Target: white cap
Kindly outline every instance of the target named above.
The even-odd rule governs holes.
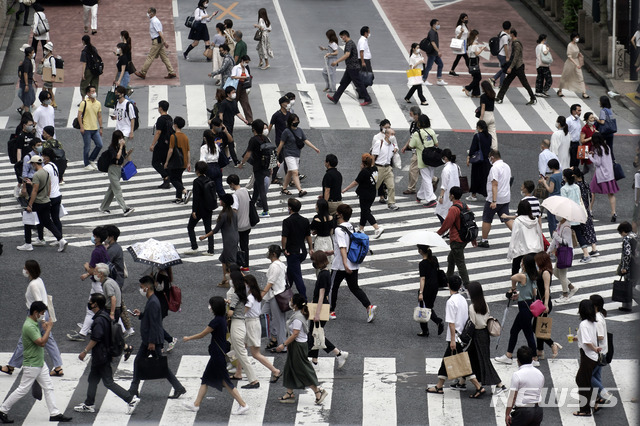
[[[23,44],[21,48],[19,50],[23,52],[25,52],[26,48],[31,47],[31,45],[29,44]]]
[[[32,156],[29,162],[30,163],[34,163],[41,164],[43,163],[43,159],[42,157],[38,155],[33,155],[35,156]]]

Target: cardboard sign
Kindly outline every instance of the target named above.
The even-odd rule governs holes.
[[[43,67],[43,81],[48,82],[60,83],[64,82],[64,69],[57,69],[55,78],[53,77],[51,73],[52,69],[50,68],[45,67],[44,69]]]

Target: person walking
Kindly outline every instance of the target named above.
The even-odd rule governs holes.
[[[421,50],[418,43],[412,43],[410,50],[410,56],[409,61],[410,69],[417,69],[420,64],[424,65],[424,59],[421,53]],[[419,99],[420,99],[421,105],[429,105],[423,93],[422,84],[418,83],[419,84],[411,84],[410,88],[404,98],[407,103],[411,103],[411,99],[415,92],[417,91]]]
[[[36,95],[37,83],[34,79],[34,73],[36,69],[34,62],[35,53],[33,48],[28,45],[24,45],[19,49],[24,53],[24,57],[18,68],[19,85],[18,96],[22,102],[22,106],[17,109],[18,113],[21,115],[25,112],[29,112],[36,99]]]
[[[562,73],[558,87],[557,96],[562,97],[565,95],[561,92],[565,89],[576,93],[581,93],[584,99],[588,99],[589,97],[586,91],[582,69],[584,58],[578,46],[578,42],[580,41],[580,35],[575,31],[570,34],[571,41],[567,44],[567,60],[565,61]]]
[[[441,173],[440,184],[440,191],[435,208],[435,213],[442,224],[452,204],[449,196],[451,187],[460,187],[460,180],[459,178],[461,173],[458,165],[455,164],[456,156],[452,154],[451,149],[447,148],[442,151],[442,160],[444,164],[444,167]]]
[[[53,385],[50,377],[48,368],[44,360],[44,347],[48,341],[53,324],[51,319],[45,322],[45,314],[48,310],[47,305],[41,301],[34,301],[29,308],[29,313],[22,327],[22,340],[24,347],[23,373],[19,386],[0,404],[0,423],[14,423],[7,415],[14,404],[27,394],[36,381],[40,385],[50,414],[49,421],[54,422],[69,422],[73,419],[66,416],[57,408],[55,398]],[[37,322],[43,322],[44,334],[42,334]]]
[[[563,245],[568,245],[572,248],[572,236],[570,223],[563,218],[562,217],[553,235],[546,253],[556,255],[557,248]],[[562,296],[556,300],[556,304],[564,304],[568,303],[573,295],[577,292],[578,288],[571,283],[567,278],[567,273],[570,266],[565,268],[559,268],[557,263],[553,270],[553,274],[559,279],[562,287]]]
[[[294,314],[287,321],[287,325],[290,334],[283,344],[277,346],[277,352],[283,352],[286,348],[287,358],[283,372],[283,384],[286,389],[286,394],[278,398],[279,402],[284,403],[295,403],[296,399],[294,389],[304,389],[309,386],[315,394],[315,403],[320,406],[329,393],[326,390],[320,387],[316,373],[311,363],[308,358],[308,336],[310,332],[308,324],[309,314],[307,303],[302,295],[298,294],[294,294],[290,302]]]
[[[147,16],[150,21],[149,28],[149,32],[151,40],[151,47],[148,55],[141,69],[135,72],[136,76],[145,80],[147,72],[154,60],[160,57],[168,72],[168,74],[164,79],[172,79],[177,77],[165,49],[169,49],[169,44],[167,43],[163,32],[163,28],[162,24],[156,15],[156,9],[150,6],[147,11]]]
[[[577,333],[580,358],[579,368],[576,374],[575,382],[579,388],[578,393],[580,396],[580,407],[579,411],[573,413],[574,416],[583,417],[591,417],[592,411],[590,407],[593,388],[591,384],[593,373],[598,363],[599,354],[604,349],[598,345],[596,318],[596,313],[593,302],[588,299],[583,299],[579,305],[578,312],[581,321]]]
[[[287,127],[282,133],[276,153],[280,155],[281,150],[287,167],[287,173],[285,177],[281,191],[281,195],[291,195],[287,188],[292,179],[298,191],[298,197],[302,197],[308,193],[301,188],[299,176],[299,168],[301,149],[306,145],[313,149],[317,154],[321,151],[309,141],[303,131],[299,128],[300,120],[297,114],[290,114],[287,119]]]
[[[546,252],[542,251],[535,254],[534,260],[539,271],[537,282],[537,288],[538,296],[545,306],[545,311],[538,317],[534,318],[533,325],[533,329],[536,330],[539,319],[543,317],[547,317],[552,311],[553,305],[551,298],[551,285],[553,270],[551,259]],[[537,350],[538,359],[545,359],[544,346],[545,342],[552,349],[552,358],[555,359],[559,351],[563,348],[559,343],[555,342],[551,339],[542,339],[536,336]]]
[[[233,137],[228,130],[219,117],[217,111],[211,115],[210,123],[211,133],[203,134],[205,141],[208,141],[212,136],[216,146],[216,151],[208,151],[218,160],[215,160],[220,171],[220,180],[222,177],[222,168],[227,166],[230,162],[230,155],[235,164],[239,163],[235,149],[235,145]],[[220,185],[217,189],[220,196],[224,191],[221,180]],[[226,93],[220,89],[218,90],[217,96],[221,95],[223,99]],[[215,176],[213,169],[208,171],[211,176]],[[208,142],[203,142],[203,146],[208,144]],[[214,109],[219,105],[215,104]],[[202,154],[202,146],[201,148],[201,156]]]
[[[542,176],[539,178],[538,183],[543,185],[548,192],[550,196],[561,196],[562,176],[562,172],[560,169],[559,161],[553,157],[547,163],[547,168],[550,169],[550,175]],[[553,236],[553,234],[556,229],[558,221],[555,215],[547,211],[547,215],[549,235]]]
[[[627,286],[633,287],[638,284],[638,275],[640,274],[636,260],[639,240],[637,234],[633,232],[631,223],[625,221],[618,226],[617,230],[622,239],[622,244],[621,259],[615,274],[620,276],[626,282]],[[622,306],[617,309],[623,312],[631,312],[633,302],[630,296],[626,302],[622,302]],[[632,289],[630,289],[628,294],[632,295]]]
[[[592,151],[593,144],[592,143],[592,137],[595,132],[597,132],[596,124],[597,116],[591,112],[586,112],[584,115],[584,119],[585,123],[581,130],[580,135],[580,145],[586,146],[586,152]],[[582,173],[586,174],[590,171],[592,163],[588,158],[584,158],[579,161],[583,165]],[[574,169],[578,167],[575,165]]]
[[[196,180],[194,178],[192,193],[193,195],[192,210],[187,227],[187,229],[191,245],[190,250],[185,251],[185,254],[190,255],[198,254],[198,246],[195,235],[195,227],[201,219],[205,230],[207,234],[211,231],[211,224],[212,212],[206,202],[205,191],[205,185],[210,179],[206,176],[208,165],[203,161],[198,161],[195,165]],[[208,246],[207,255],[213,255],[214,251],[214,240],[212,234],[208,239]]]
[[[51,216],[53,224],[62,232],[62,225],[60,219],[61,211],[62,195],[60,189],[60,179],[59,181],[60,173],[58,168],[52,160],[57,158],[52,148],[48,148],[43,150],[42,154],[44,166],[43,168],[48,172],[51,183],[51,190],[50,194],[51,206]]]
[[[210,48],[212,48],[212,71],[214,72],[220,68],[222,64],[222,60],[223,56],[221,54],[220,47],[227,42],[224,33],[225,28],[223,22],[218,22],[215,27],[216,29],[216,34],[212,37],[211,41]],[[220,78],[214,78],[214,82],[216,85],[220,85]]]
[[[174,186],[176,193],[173,203],[178,204],[188,204],[192,194],[192,192],[184,187],[182,180],[182,176],[185,170],[191,173],[191,164],[189,138],[181,131],[186,124],[185,120],[180,116],[176,116],[173,121],[174,132],[169,139],[169,146],[164,166],[168,171],[170,183]]]
[[[226,19],[223,21],[225,28],[224,33],[226,41],[226,43],[230,48],[230,52],[234,53],[236,44],[235,35],[235,31],[233,28],[233,21],[230,19]],[[235,65],[235,61],[234,59],[234,63]]]
[[[469,50],[472,44],[473,40],[471,40],[470,32],[468,28],[468,15],[465,13],[461,13],[456,24],[455,33],[455,38],[463,41],[462,48],[456,50],[452,49],[456,56],[448,75],[455,76],[459,76],[455,71],[460,59],[464,59],[466,66],[470,67],[470,59]]]
[[[55,134],[55,128],[52,126],[46,126],[43,130],[43,139],[42,143],[44,155],[45,150],[49,149],[53,150],[53,158],[50,156],[50,161],[56,165],[59,173],[59,184],[64,185],[63,177],[67,167],[67,163],[66,154],[61,143],[52,136]]]
[[[122,86],[126,88],[128,93],[130,90],[130,78],[129,67],[131,62],[131,58],[129,50],[130,48],[128,44],[124,42],[121,42],[116,45],[116,49],[115,53],[117,58],[116,65],[116,76],[113,83],[114,86]]]
[[[80,82],[80,94],[84,97],[87,93],[87,89],[91,86],[96,88],[96,94],[99,87],[99,78],[101,73],[97,66],[101,60],[96,47],[92,45],[90,36],[84,35],[82,38],[83,49],[81,53],[80,62],[82,63],[81,72],[82,78]]]
[[[51,72],[52,81],[43,81],[43,90],[48,91],[51,96],[51,106],[55,109],[58,107],[55,101],[55,97],[53,89],[54,85],[54,81],[57,74],[56,59],[53,55],[53,46],[52,42],[48,41],[43,47],[43,58],[41,62],[43,64],[43,68],[50,68]]]
[[[537,45],[535,50],[537,75],[536,80],[536,88],[535,95],[541,97],[545,98],[549,97],[548,92],[552,85],[553,81],[550,66],[553,60],[549,47],[547,45],[547,34],[539,34],[537,41]]]
[[[34,5],[34,4],[36,0],[18,0],[19,5],[19,9],[16,13],[16,26],[19,19],[20,21],[20,17],[24,12],[23,25],[24,26],[29,26],[28,22],[29,12],[29,7]]]
[[[470,194],[466,198],[467,201],[477,201],[477,194],[487,197],[487,181],[492,165],[489,159],[489,154],[492,149],[492,138],[488,130],[487,123],[482,119],[477,122],[476,129],[471,145],[468,151],[466,162],[468,168],[471,164],[471,173]],[[472,157],[474,160],[473,164],[471,161]]]
[[[101,103],[97,99],[96,86],[90,85],[85,88],[85,98],[79,105],[77,119],[80,127],[80,131],[83,141],[83,152],[84,170],[91,171],[97,171],[96,160],[103,146],[102,137],[103,130],[102,107]],[[91,140],[95,144],[94,149],[91,151]]]
[[[261,293],[264,302],[262,306],[262,313],[269,315],[271,327],[271,339],[265,349],[273,352],[278,345],[283,344],[287,336],[286,331],[286,320],[285,313],[280,308],[277,300],[275,296],[282,293],[286,290],[286,266],[279,260],[282,253],[280,246],[276,245],[269,245],[266,256],[270,262],[266,275],[266,281],[267,283]]]
[[[429,118],[426,114],[421,114],[418,119],[418,130],[412,134],[409,143],[409,147],[416,150],[417,163],[422,181],[416,196],[417,201],[422,203],[424,207],[430,208],[437,206],[436,196],[433,191],[433,176],[434,168],[424,163],[422,154],[424,149],[438,146],[438,142],[436,134],[431,128],[431,123]]]
[[[510,167],[501,159],[501,153],[497,150],[490,150],[488,157],[492,165],[488,175],[486,188],[487,196],[482,217],[482,235],[481,240],[478,244],[478,247],[489,248],[488,236],[490,232],[494,216],[497,214],[501,221],[506,222],[508,221],[502,218],[503,214],[509,215],[509,204],[511,195],[510,182],[512,176]]]
[[[576,184],[573,169],[565,169],[563,172],[563,178],[564,184],[561,189],[561,196],[570,199],[578,205],[583,207],[580,189]],[[570,222],[571,229],[575,234],[577,241],[583,252],[583,256],[579,263],[588,263],[592,260],[588,250],[589,245],[584,237],[582,224],[578,222]]]
[[[173,271],[171,267],[167,267],[165,268],[159,268],[156,273],[151,275],[154,281],[154,288],[159,301],[160,301],[161,311],[161,317],[163,321],[168,316],[169,310],[169,302],[171,298],[171,288],[174,281]],[[162,328],[164,341],[168,343],[166,351],[167,353],[172,351],[177,343],[178,339],[170,335],[165,328],[163,323]]]
[[[162,356],[164,337],[162,322],[161,306],[158,298],[155,293],[155,283],[153,277],[146,275],[139,279],[139,292],[147,299],[144,312],[134,309],[133,313],[141,320],[140,334],[141,338],[141,345],[135,358],[134,365],[133,378],[129,390],[130,394],[139,397],[139,387],[140,381],[139,372],[140,364],[152,354],[158,357]],[[167,379],[175,391],[168,399],[177,399],[187,391],[170,369],[167,369]]]
[[[498,150],[498,139],[496,130],[494,110],[495,112],[495,99],[496,95],[491,83],[485,80],[480,83],[482,91],[480,98],[480,116],[478,117],[480,121],[485,121],[488,131],[491,136],[491,149]]]
[[[133,213],[135,209],[128,207],[123,197],[120,183],[122,168],[123,164],[128,161],[133,149],[127,151],[125,143],[126,143],[124,134],[119,129],[113,132],[111,143],[108,149],[108,154],[110,159],[108,171],[109,185],[99,209],[100,213],[110,214],[110,205],[114,198],[122,210],[125,217]]]
[[[251,198],[247,189],[240,186],[240,180],[238,175],[232,174],[227,177],[227,183],[233,192],[232,196],[234,201],[232,207],[238,217],[238,229],[240,250],[244,252],[244,256],[245,264],[239,265],[242,272],[249,272],[249,251],[250,247],[249,242],[249,236],[252,227],[250,218]]]
[[[502,84],[499,92],[496,96],[495,101],[500,104],[503,102],[503,99],[512,81],[517,77],[522,85],[528,92],[530,99],[526,105],[533,105],[537,103],[536,98],[526,78],[525,70],[525,66],[523,58],[523,48],[522,44],[517,37],[517,31],[514,27],[510,29],[511,41],[511,55],[509,61],[505,64],[507,77]]]
[[[350,235],[354,232],[354,227],[349,221],[352,215],[352,208],[347,204],[342,204],[337,208],[336,215],[337,225],[334,231],[334,259],[331,267],[332,273],[332,279],[330,301],[330,319],[336,319],[335,311],[337,303],[337,298],[339,287],[342,281],[346,279],[350,291],[360,302],[367,311],[367,322],[372,322],[375,318],[378,307],[372,304],[366,294],[358,285],[358,273],[359,265],[352,262],[348,259],[347,252],[350,245]]]
[[[376,182],[376,189],[379,193],[381,185],[386,185],[388,196],[386,201],[388,209],[394,211],[400,210],[396,204],[395,199],[395,178],[392,165],[393,157],[398,151],[398,147],[394,129],[389,128],[384,131],[384,137],[372,147],[371,153],[375,160],[375,164],[378,170],[378,178]],[[381,197],[381,203],[385,202]]]
[[[231,194],[226,194],[220,198],[220,202],[222,209],[217,219],[214,229],[204,235],[199,237],[200,242],[220,231],[222,235],[223,249],[219,259],[222,265],[223,273],[223,279],[218,285],[218,287],[227,288],[229,287],[228,279],[230,271],[229,266],[237,261],[237,256],[239,239],[238,228],[238,219],[237,214],[232,210],[233,198]]]
[[[559,163],[559,170],[564,170],[570,166],[571,155],[570,154],[571,137],[565,116],[558,116],[555,125],[557,130],[551,135],[549,150],[557,156]]]
[[[409,179],[407,189],[402,193],[405,195],[411,195],[417,193],[416,189],[419,173],[417,154],[417,150],[409,147],[410,141],[413,134],[419,130],[419,117],[422,115],[420,107],[416,106],[410,107],[409,115],[411,119],[409,131],[410,135],[405,145],[400,152],[404,154],[408,149],[412,152],[409,169]]]
[[[44,7],[38,3],[34,3],[32,7],[34,8],[34,16],[32,28],[33,36],[31,46],[34,50],[34,59],[37,54],[38,46],[38,42],[43,46],[43,57],[45,54],[44,47],[50,39],[50,30],[47,18],[44,12]]]
[[[291,114],[291,105],[290,101],[286,96],[282,96],[278,101],[280,107],[271,117],[268,129],[269,134],[273,126],[275,129],[275,140],[279,148],[282,142],[282,133],[287,129],[288,119]],[[279,165],[273,169],[272,176],[272,183],[282,184],[282,180],[278,178]],[[284,159],[284,153],[282,148],[277,158],[279,164],[284,164],[284,170],[288,172],[288,167]],[[288,189],[284,185],[282,189]]]
[[[376,199],[376,186],[378,178],[378,168],[374,165],[373,155],[364,153],[361,158],[361,170],[355,180],[342,190],[342,194],[357,186],[356,192],[359,202],[360,214],[359,231],[363,233],[367,222],[374,227],[374,238],[379,238],[384,231],[383,227],[378,225],[377,221],[371,212],[371,207]]]
[[[521,262],[525,255],[538,253],[543,250],[543,236],[541,227],[537,218],[533,216],[531,206],[528,200],[521,200],[518,205],[516,216],[512,226],[512,232],[507,253],[507,259],[512,261],[511,275],[516,275],[520,269]]]
[[[311,234],[313,237],[313,248],[314,252],[320,250],[324,252],[332,253],[333,247],[333,241],[332,234],[336,224],[335,220],[330,213],[329,205],[326,200],[320,198],[316,203],[315,209],[316,214],[311,221],[309,227]],[[333,254],[327,254],[330,265],[333,260]]]
[[[418,303],[420,307],[431,309],[430,320],[437,324],[438,335],[441,335],[444,330],[444,320],[438,317],[434,309],[435,300],[439,289],[438,277],[439,265],[437,258],[433,254],[429,246],[418,244],[417,247],[422,259],[419,264],[419,272],[420,280],[418,298]],[[428,322],[420,322],[421,333],[416,334],[421,337],[428,337],[429,333]]]
[[[339,33],[341,40],[345,43],[344,50],[344,54],[331,63],[331,66],[336,67],[339,63],[344,61],[346,66],[345,72],[342,77],[338,88],[336,92],[332,94],[327,94],[327,98],[336,105],[349,84],[353,82],[358,94],[358,98],[363,100],[359,106],[365,106],[371,104],[372,101],[360,77],[359,73],[361,69],[358,52],[355,42],[351,39],[348,31],[343,30]]]
[[[168,114],[169,104],[166,100],[159,101],[157,110],[159,115],[154,126],[154,137],[149,149],[152,153],[152,166],[163,180],[162,184],[157,187],[160,189],[169,189],[171,186],[168,171],[164,166],[169,148],[169,141],[174,132],[173,123],[173,118]]]
[[[240,62],[242,57],[247,55],[247,46],[243,39],[243,33],[240,31],[235,31],[234,34],[235,46],[233,52],[234,62],[236,65]]]
[[[281,246],[287,259],[287,276],[290,283],[294,283],[299,293],[306,299],[306,291],[300,265],[306,259],[307,251],[305,248],[305,242],[307,243],[309,254],[313,254],[313,246],[310,234],[310,225],[308,219],[300,215],[299,212],[302,206],[300,201],[294,198],[288,198],[288,210],[289,216],[282,221]],[[256,181],[256,186],[260,183]]]
[[[470,32],[468,39],[464,41],[468,46],[468,59],[467,63],[472,79],[471,83],[463,88],[463,92],[468,96],[478,98],[481,96],[480,85],[481,78],[480,65],[480,54],[488,47],[485,44],[481,45],[478,40],[479,36],[479,32],[475,29]],[[457,55],[456,60],[462,55]],[[454,71],[450,71],[451,74]]]
[[[260,38],[256,47],[260,60],[259,65],[260,69],[265,70],[269,68],[269,58],[273,58],[274,56],[271,46],[270,40],[271,24],[265,8],[260,8],[258,11],[258,23],[253,25],[260,33]]]
[[[328,204],[329,215],[335,214],[337,206],[342,203],[342,184],[343,178],[341,172],[337,169],[338,163],[338,157],[334,154],[327,154],[325,158],[325,165],[326,171],[322,180],[322,194],[321,196]]]
[[[438,31],[440,28],[439,19],[431,19],[430,24],[430,29],[428,33],[427,40],[428,44],[426,49],[424,52],[427,56],[427,60],[426,64],[423,64],[423,75],[422,79],[424,84],[427,86],[431,86],[433,84],[427,81],[428,76],[434,63],[437,65],[437,84],[441,86],[448,85],[442,78],[443,63],[441,58],[442,54],[439,47],[439,36]]]
[[[580,144],[580,135],[582,126],[582,122],[580,117],[581,113],[581,104],[572,104],[570,108],[570,116],[566,118],[569,133],[571,141],[569,152],[569,163],[571,167],[576,166],[579,164],[577,156],[578,151],[578,147]]]
[[[615,156],[613,151],[614,133],[616,132],[609,132],[605,133],[605,130],[600,128],[600,126],[604,125],[607,120],[611,120],[613,117],[613,112],[612,112],[610,99],[606,95],[599,98],[599,104],[601,109],[598,117],[599,131],[602,135],[611,152],[612,161],[615,161]]]
[[[53,126],[55,122],[55,111],[51,104],[52,102],[50,98],[51,96],[48,91],[42,90],[38,96],[41,105],[33,111],[33,117],[36,128],[36,138],[42,139],[42,133],[45,126]]]
[[[249,67],[250,59],[249,55],[243,55],[237,65],[234,66],[231,73],[231,79],[238,80],[236,93],[238,101],[242,107],[248,125],[252,124],[253,118],[252,110],[248,96],[249,94],[247,90],[251,87],[252,78]]]
[[[207,75],[211,78],[217,78],[214,76],[220,75],[219,82],[220,88],[223,88],[228,79],[231,75],[231,73],[234,67],[234,61],[232,56],[230,53],[230,48],[226,43],[219,46],[219,54],[220,60],[217,68],[214,68],[213,72]],[[232,87],[231,85],[226,87]]]
[[[249,126],[249,121],[245,118],[239,110],[237,104],[237,90],[232,86],[228,86],[225,88],[226,98],[220,104],[218,111],[218,117],[224,126],[221,127],[232,137],[228,141],[228,150],[231,157],[236,166],[239,164],[235,148],[235,143],[233,137],[235,117],[236,117]],[[263,129],[260,128],[259,135],[263,135]]]
[[[263,211],[260,215],[261,219],[270,217],[265,184],[261,184],[267,179],[270,179],[271,175],[272,164],[263,164],[261,152],[263,144],[275,149],[264,132],[268,132],[267,126],[262,120],[258,119],[252,123],[252,128],[253,136],[249,141],[247,149],[242,160],[238,165],[238,168],[243,168],[244,164],[250,159],[252,159],[253,173],[256,184],[252,197],[251,202],[255,204],[259,196]]]
[[[613,166],[613,151],[611,147],[606,144],[605,139],[601,133],[595,133],[592,138],[593,150],[588,153],[589,159],[595,164],[595,172],[590,184],[590,188],[592,193],[592,199],[588,210],[592,210],[595,202],[595,194],[607,194],[611,209],[611,223],[616,222],[617,218],[616,209],[616,199],[615,195],[619,190],[618,184],[615,178]]]
[[[506,424],[516,426],[523,425],[538,426],[542,424],[543,418],[543,410],[539,403],[543,401],[542,396],[542,391],[544,387],[545,381],[544,375],[538,369],[533,366],[533,353],[530,348],[526,346],[521,346],[517,352],[517,358],[518,370],[512,375],[509,396],[507,400],[505,416]]]
[[[325,34],[328,40],[327,47],[319,46],[321,51],[326,52],[324,55],[324,65],[322,73],[326,86],[323,90],[325,92],[329,92],[334,93],[336,89],[336,71],[337,67],[332,65],[333,60],[339,55],[338,37],[333,29],[329,29]]]
[[[373,75],[371,63],[371,54],[369,46],[368,39],[370,35],[370,30],[368,26],[363,26],[360,30],[360,34],[361,36],[357,44],[357,48],[359,55],[360,62],[362,71],[370,73],[372,74],[371,80],[372,82],[374,77]],[[365,88],[372,84],[365,84],[363,81]]]
[[[197,7],[192,15],[194,18],[188,37],[188,39],[193,41],[183,53],[184,60],[188,60],[188,55],[194,48],[198,46],[200,40],[205,42],[205,56],[207,56],[207,50],[211,48],[209,31],[207,25],[211,20],[219,11],[209,14],[207,14],[206,10],[209,4],[209,0],[199,0]],[[211,63],[213,56],[211,58],[207,57],[207,61]]]
[[[593,216],[592,212],[589,208],[585,208],[587,215],[587,221],[582,225],[582,233],[587,244],[590,244],[592,249],[589,253],[590,256],[599,256],[600,254],[597,248],[597,238],[593,222]],[[583,172],[577,167],[573,167],[573,171],[576,182],[580,190],[581,198],[583,207],[590,206],[592,195],[589,186],[585,181]]]
[[[191,411],[197,412],[206,395],[209,386],[213,387],[220,391],[224,387],[238,403],[239,407],[233,410],[232,414],[237,415],[245,414],[249,411],[249,407],[240,395],[230,378],[226,368],[225,354],[228,343],[226,339],[227,329],[227,323],[225,319],[226,304],[223,298],[219,296],[214,296],[209,299],[208,306],[209,311],[214,317],[203,331],[197,334],[183,337],[184,342],[201,339],[211,334],[211,342],[208,347],[208,351],[210,358],[204,371],[201,380],[201,384],[194,402],[184,402],[182,406]]]
[[[449,192],[449,199],[453,205],[449,209],[445,218],[440,227],[436,232],[441,236],[448,232],[449,233],[450,251],[447,260],[447,276],[450,280],[453,275],[456,266],[462,281],[465,286],[469,283],[469,278],[466,266],[464,254],[464,250],[467,244],[460,236],[460,228],[461,214],[463,210],[468,210],[468,207],[460,201],[463,193],[459,186],[453,186]],[[472,241],[472,245],[476,245],[476,241]]]
[[[125,86],[120,85],[115,88],[115,93],[118,100],[114,109],[116,124],[116,130],[121,131],[123,135],[131,141],[133,140],[134,136],[135,123],[138,118],[135,112],[134,104],[127,99],[127,90]]]
[[[91,35],[96,35],[98,27],[97,24],[98,5],[100,0],[82,0],[83,8],[84,33],[87,34],[91,28]]]
[[[503,85],[506,75],[504,68],[503,68],[507,61],[507,57],[510,57],[510,45],[511,37],[510,33],[511,25],[511,21],[504,21],[502,24],[502,31],[498,34],[499,44],[499,49],[497,57],[499,62],[500,68],[498,72],[494,76],[489,78],[490,83],[495,87],[500,87]],[[496,82],[499,78],[499,83],[497,86]]]
[[[116,275],[114,279],[122,291],[124,285],[125,275],[128,275],[128,271],[124,259],[123,249],[117,241],[120,235],[120,229],[114,225],[107,225],[103,228],[107,231],[107,238],[105,241],[108,256],[111,262],[115,266]],[[129,337],[135,333],[135,331],[131,323],[131,319],[126,306],[125,305],[124,297],[122,297],[122,302],[120,308],[121,319],[125,328],[124,337]]]
[[[532,352],[535,353],[536,349],[536,344],[534,332],[532,328],[532,324],[533,314],[531,313],[530,306],[537,297],[537,285],[534,285],[538,276],[534,254],[533,253],[523,256],[521,264],[521,271],[511,277],[511,285],[510,298],[517,302],[518,309],[518,313],[510,330],[510,334],[508,346],[506,354],[493,359],[497,362],[510,365],[512,362],[512,355],[518,339],[518,334],[522,331]],[[535,355],[533,365],[537,367],[539,363]]]
[[[601,348],[600,352],[604,355],[607,355],[608,351],[608,336],[606,320],[607,312],[604,308],[604,299],[598,294],[592,294],[589,299],[593,304],[596,314],[596,318],[597,346]],[[599,363],[595,367],[592,374],[591,383],[592,388],[597,389],[596,399],[593,411],[595,413],[600,410],[602,405],[606,404],[612,396],[610,392],[604,388],[602,381],[602,371],[604,366]]]

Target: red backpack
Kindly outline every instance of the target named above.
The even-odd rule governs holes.
[[[177,312],[180,310],[181,302],[181,290],[178,286],[172,285],[170,288],[167,303],[168,301],[168,309],[173,312]]]

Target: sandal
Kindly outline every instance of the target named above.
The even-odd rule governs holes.
[[[607,400],[601,397],[600,397],[596,400],[596,404],[601,404],[599,405],[606,404],[608,401]]]
[[[486,391],[483,386],[482,388],[476,390],[476,392],[469,396],[469,398],[476,399],[478,399],[482,397],[486,392]]]
[[[277,340],[275,341],[271,340],[267,346],[266,345],[265,350],[267,350],[275,348],[278,346]]]
[[[433,388],[429,388],[425,389],[425,392],[430,393],[439,394],[443,394],[444,392],[442,387],[440,387],[434,386]]]
[[[278,401],[282,403],[294,403],[297,401],[293,392],[289,392],[287,391],[284,396],[278,398]]]
[[[564,97],[564,96],[561,91],[558,91],[557,94],[558,97]]]
[[[327,397],[328,393],[327,391],[321,388],[319,388],[319,391],[315,392],[316,395],[319,394],[321,395],[315,399],[315,404],[318,405],[322,404],[322,403],[326,397]]]
[[[288,190],[283,188],[280,192],[281,195],[292,195],[292,193]]]
[[[280,374],[276,376],[277,375],[272,374],[271,376],[270,383],[276,383],[282,375],[284,373],[280,372]]]
[[[580,417],[590,417],[593,415],[590,413],[586,413],[578,411],[579,412],[572,412],[573,416]]]
[[[10,365],[5,365],[0,368],[0,372],[10,375],[12,375],[14,370],[14,367],[8,366]]]
[[[59,368],[55,368],[50,372],[50,376],[56,376],[60,377],[64,376],[63,368],[61,367],[57,367]]]
[[[583,99],[588,99],[591,97],[585,93],[583,93],[582,96]]]
[[[302,197],[306,195],[307,193],[307,191],[303,190],[299,192],[298,197]]]

